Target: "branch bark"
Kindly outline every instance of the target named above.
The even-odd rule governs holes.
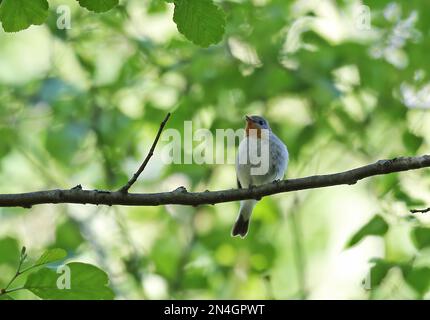
[[[127,183],[127,184],[122,187],[119,191],[123,193],[127,193],[130,188],[136,181],[145,168],[147,164],[152,156],[161,134],[171,114],[169,113],[168,113],[160,125],[158,132],[148,154],[138,170]]]
[[[395,158],[390,160],[380,160],[375,163],[360,167],[347,171],[332,174],[311,176],[303,178],[286,180],[271,183],[248,189],[234,189],[217,191],[189,192],[182,186],[171,192],[151,193],[125,193],[121,191],[113,191],[83,190],[80,186],[64,190],[59,189],[17,194],[0,194],[0,207],[23,207],[28,208],[35,205],[44,204],[70,203],[79,204],[140,206],[155,206],[171,204],[176,205],[190,205],[194,206],[227,202],[249,199],[260,199],[265,196],[281,193],[340,185],[352,185],[360,180],[373,176],[430,167],[430,155],[422,155],[424,156]]]
[[[430,206],[429,208],[423,209],[415,209],[409,211],[414,214],[415,213],[425,213],[430,212]]]

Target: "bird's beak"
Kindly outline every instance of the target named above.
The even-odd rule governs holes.
[[[248,123],[252,123],[253,122],[251,118],[250,117],[246,115],[245,118]]]

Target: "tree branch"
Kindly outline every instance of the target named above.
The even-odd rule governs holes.
[[[347,171],[333,174],[312,176],[303,178],[279,181],[247,189],[234,189],[217,191],[189,192],[182,186],[171,192],[151,193],[126,193],[119,191],[113,191],[84,190],[79,186],[65,190],[60,189],[17,194],[0,194],[0,207],[24,207],[28,208],[34,205],[53,203],[65,203],[107,205],[146,206],[155,206],[171,204],[180,205],[190,205],[194,206],[227,202],[249,199],[260,199],[265,196],[281,193],[340,185],[353,185],[359,180],[373,176],[430,167],[430,155],[422,155],[424,156],[395,158],[390,160],[381,160],[374,163]]]
[[[170,116],[170,113],[168,113],[165,118],[160,125],[158,132],[154,141],[148,154],[136,173],[133,176],[119,191],[123,193],[127,193],[130,188],[136,181],[140,174],[142,173],[153,154],[154,151],[164,127],[168,120]]]

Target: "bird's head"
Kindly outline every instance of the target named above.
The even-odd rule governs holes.
[[[247,123],[246,128],[246,133],[247,137],[249,134],[249,130],[252,129],[256,130],[257,133],[257,137],[261,137],[261,130],[263,129],[270,130],[270,128],[269,124],[267,120],[260,116],[254,116],[246,116],[245,117]]]

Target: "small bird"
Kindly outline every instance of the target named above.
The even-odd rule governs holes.
[[[272,131],[267,120],[259,116],[245,116],[246,121],[245,136],[239,146],[236,161],[236,169],[238,188],[251,188],[255,186],[280,180],[283,178],[288,165],[289,156],[287,148],[285,145]],[[252,211],[258,200],[250,199],[240,201],[240,208],[238,217],[234,225],[231,233],[233,237],[238,235],[243,238],[247,235]]]

